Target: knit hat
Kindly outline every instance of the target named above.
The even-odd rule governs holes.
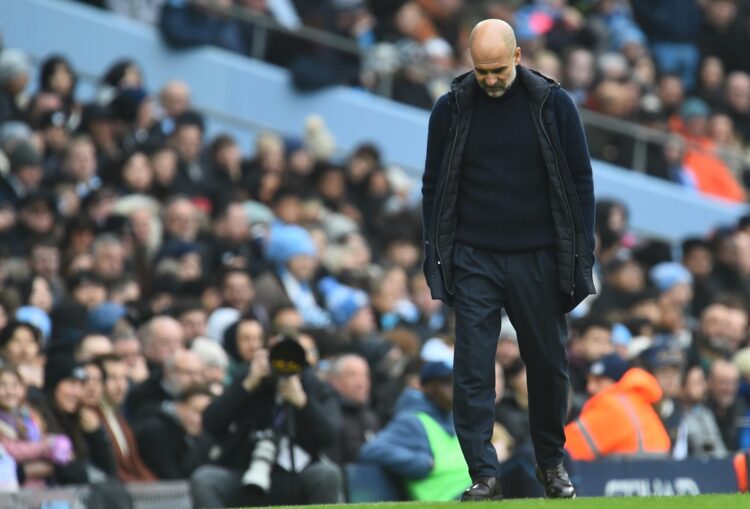
[[[315,256],[318,253],[316,247],[309,233],[302,227],[295,225],[287,225],[279,224],[272,227],[266,248],[266,256],[269,261],[277,265],[283,265],[296,256],[303,255]]]
[[[12,172],[27,166],[38,166],[42,164],[42,159],[39,153],[33,145],[26,141],[21,141],[15,145],[9,154],[9,160]]]
[[[41,331],[45,343],[48,341],[51,333],[52,323],[46,312],[39,308],[34,306],[21,306],[16,311],[15,317],[19,322],[28,323],[34,326]]]
[[[320,280],[318,287],[319,291],[323,294],[327,308],[331,315],[331,317],[337,326],[343,326],[361,309],[369,305],[369,299],[367,295],[364,291],[346,286],[339,283],[335,278],[329,276]]]
[[[430,362],[443,362],[451,366],[453,365],[454,355],[454,349],[439,338],[434,337],[426,341],[420,352],[420,357],[423,361]]]
[[[124,305],[114,302],[108,301],[102,303],[88,313],[88,329],[91,331],[104,334],[109,334],[120,319],[127,315],[127,309]]]
[[[85,306],[77,302],[70,300],[57,306],[51,311],[50,316],[52,320],[53,328],[52,338],[54,343],[70,344],[75,343],[82,338],[86,331],[87,325],[87,318],[88,312]]]
[[[28,75],[31,69],[31,63],[27,55],[21,50],[9,48],[0,52],[0,85],[3,85],[7,82],[20,75],[24,74]]]
[[[654,266],[650,272],[650,278],[659,291],[662,292],[669,290],[678,284],[683,283],[688,284],[692,284],[693,279],[691,274],[682,264],[675,262],[663,262]]]
[[[134,122],[137,116],[140,105],[148,96],[145,90],[137,88],[129,88],[121,91],[111,102],[110,107],[115,118],[128,123]]]
[[[590,375],[605,377],[618,382],[628,369],[628,363],[615,353],[613,353],[605,356],[592,364],[589,370]]]
[[[420,371],[420,382],[423,384],[436,379],[442,380],[451,378],[453,375],[453,367],[442,361],[435,361],[431,362],[428,362],[423,365]]]
[[[652,371],[665,367],[672,366],[680,368],[684,367],[686,363],[686,357],[684,351],[665,343],[660,343],[646,349],[641,353],[640,357],[647,370]]]
[[[85,370],[77,363],[72,355],[62,353],[50,357],[47,359],[44,372],[44,391],[48,393],[53,393],[60,382],[66,379],[71,379],[83,381],[87,378]]]
[[[367,6],[367,2],[364,0],[331,0],[331,3],[334,9],[339,12],[344,12],[353,10],[360,9]]]
[[[27,124],[20,121],[8,121],[1,124],[0,127],[0,146],[5,147],[8,142],[15,141],[26,141],[30,139],[32,134],[32,128]]]
[[[164,258],[171,258],[178,259],[187,254],[200,252],[200,247],[195,243],[176,239],[172,239],[165,242],[160,249],[156,259],[158,261]]]
[[[697,117],[707,118],[710,114],[710,109],[706,102],[697,97],[690,97],[684,101],[680,109],[680,115],[683,119],[688,120]]]

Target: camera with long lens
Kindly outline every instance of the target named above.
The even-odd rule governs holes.
[[[254,490],[264,493],[268,493],[271,485],[271,474],[276,461],[280,439],[285,433],[290,434],[294,430],[266,429],[255,433],[252,438],[255,443],[250,460],[250,465],[243,475],[242,484],[247,490]],[[301,374],[307,365],[305,350],[294,338],[283,336],[269,350],[269,360],[273,376],[277,379]]]
[[[294,338],[287,336],[282,336],[280,340],[271,347],[269,351],[269,360],[271,369],[274,376],[280,378],[301,374],[304,368],[308,366],[305,350]]]
[[[254,437],[255,441],[255,446],[251,455],[250,465],[243,475],[242,480],[243,486],[247,489],[268,493],[271,485],[271,472],[276,461],[278,438],[274,430],[269,430],[260,431],[255,433]]]

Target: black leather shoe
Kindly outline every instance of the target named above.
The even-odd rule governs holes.
[[[547,498],[576,498],[575,488],[570,480],[567,472],[563,465],[560,464],[556,466],[548,468],[543,471],[538,467],[536,469],[536,475],[538,480],[544,485],[545,493]]]
[[[481,501],[502,500],[502,496],[500,480],[496,477],[492,476],[481,476],[474,479],[474,484],[463,493],[461,497],[461,501]]]

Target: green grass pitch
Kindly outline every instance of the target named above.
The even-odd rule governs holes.
[[[738,494],[734,495],[708,495],[663,497],[581,498],[573,500],[549,500],[537,499],[509,500],[494,502],[484,502],[460,503],[456,502],[424,503],[413,502],[393,503],[377,503],[306,506],[305,509],[485,509],[746,509],[750,509],[750,494]]]

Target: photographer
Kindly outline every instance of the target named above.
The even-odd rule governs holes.
[[[191,490],[195,508],[213,507],[335,503],[343,500],[341,472],[337,466],[321,455],[321,451],[333,445],[340,429],[340,413],[334,391],[316,377],[305,361],[303,348],[293,339],[287,338],[276,341],[270,350],[262,348],[255,352],[247,373],[241,376],[204,411],[204,428],[215,440],[221,450],[214,464],[200,467],[191,477]],[[289,444],[294,452],[292,457]]]

